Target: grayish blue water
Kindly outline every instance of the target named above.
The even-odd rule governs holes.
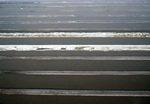
[[[15,32],[19,31],[20,32],[37,32],[65,31],[79,31],[77,32],[85,31],[83,32],[90,31],[124,31],[122,32],[131,31],[150,31],[150,0],[95,0],[41,0],[26,0],[22,1],[18,0],[0,0],[0,32]]]

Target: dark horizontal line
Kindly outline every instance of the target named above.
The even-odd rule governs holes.
[[[66,7],[70,8],[74,7],[72,8],[77,7],[87,7],[89,8],[94,7],[150,7],[150,5],[68,5],[62,6],[64,5],[60,5],[46,6],[38,5],[36,6],[0,6],[0,8],[66,8]]]
[[[99,21],[93,20],[95,21],[0,21],[0,24],[93,24],[91,23],[98,24],[103,23],[107,24],[114,23],[127,23],[125,24],[130,23],[150,23],[150,21],[143,20],[141,21],[137,20],[139,21],[135,20],[137,21],[134,20],[134,21],[125,20],[127,21]]]
[[[107,75],[112,76],[120,75],[118,76],[122,75],[120,76],[129,75],[150,75],[150,71],[0,71],[0,74],[9,74],[24,75],[41,75],[43,76],[47,75],[45,76],[50,75],[61,75],[59,76],[64,75],[72,75],[70,76],[74,75],[77,76],[75,75],[80,75],[85,76],[87,75],[94,76],[92,75],[96,76],[94,75],[98,76],[96,75],[100,76],[98,75],[103,76],[109,76]]]
[[[13,57],[0,56],[0,60],[121,60],[119,61],[124,60],[134,60],[132,61],[137,60],[150,60],[150,57],[148,56],[63,56],[65,57],[61,56],[55,56],[57,57],[51,56],[41,56],[27,57],[19,57],[11,56]]]
[[[46,17],[51,18],[52,18],[55,17],[53,18],[60,17],[150,17],[150,15],[8,15],[10,16],[6,15],[1,15],[0,18],[48,18]]]
[[[19,29],[15,28],[17,29],[13,28],[15,29],[7,28],[3,28],[5,29],[0,29],[0,31],[99,31],[112,30],[116,30],[131,31],[137,31],[142,30],[142,31],[146,30],[150,30],[150,28],[25,28]]]
[[[150,10],[149,9],[139,10],[116,10],[110,9],[112,10],[108,9],[110,10],[27,10],[21,9],[23,10],[10,10],[8,11],[4,10],[6,11],[2,10],[0,11],[1,13],[5,12],[3,13],[12,12],[150,12]]]
[[[64,1],[66,2],[0,2],[0,4],[40,4],[44,3],[45,4],[49,4],[50,3],[50,4],[54,3],[65,4],[70,4],[73,3],[71,4],[81,3],[79,4],[84,3],[89,3],[87,4],[96,3],[150,3],[149,1],[90,1],[76,2],[72,2]]]
[[[40,95],[44,96],[42,95],[53,96],[119,96],[119,97],[121,96],[128,97],[126,96],[131,97],[150,97],[150,91],[132,91],[116,90],[62,90],[46,89],[0,89],[0,94],[7,95]]]

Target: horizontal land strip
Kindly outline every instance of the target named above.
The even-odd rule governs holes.
[[[45,76],[49,75],[47,76],[52,75],[61,75],[59,76],[64,75],[72,75],[70,76],[75,75],[75,76],[78,75],[76,76],[80,75],[84,76],[88,75],[90,76],[94,75],[95,77],[95,75],[102,76],[115,76],[113,75],[117,76],[116,75],[120,76],[124,76],[125,74],[125,76],[132,75],[143,75],[141,76],[146,75],[150,75],[150,71],[0,71],[0,74],[9,74],[24,75],[40,75]]]
[[[0,10],[1,13],[5,12],[3,13],[12,12],[10,13],[14,12],[12,13],[21,12],[150,12],[150,10],[149,9],[145,9],[141,10],[142,9],[137,10],[139,9],[124,10],[120,10],[116,9],[116,10],[111,9],[110,11],[110,9],[106,10],[95,10],[97,9],[93,10],[27,10],[21,9],[23,10],[8,10],[10,11],[6,10]]]
[[[62,90],[46,89],[0,89],[0,94],[9,95],[40,95],[55,96],[120,96],[118,97],[122,96],[135,97],[150,97],[150,91],[132,91],[116,90]]]
[[[79,32],[81,33],[75,32],[69,32],[71,33],[65,32],[54,32],[50,33],[0,33],[0,38],[25,38],[30,37],[28,38],[34,37],[32,38],[36,37],[34,38],[45,37],[150,37],[150,33],[138,32],[130,32],[126,33],[112,32],[87,32],[89,33],[83,32]]]
[[[0,18],[46,18],[49,17],[47,18],[60,17],[150,17],[150,15],[1,15]]]
[[[117,30],[128,31],[150,31],[150,28],[24,28],[20,29],[14,28],[15,29],[9,28],[3,28],[1,29],[0,30],[1,31],[106,31],[110,30],[113,31]]]
[[[96,8],[94,7],[150,7],[150,5],[68,5],[62,6],[64,5],[59,5],[47,6],[37,5],[35,6],[0,6],[0,8],[57,8],[55,7],[60,8],[67,8],[65,7],[71,8],[84,7],[92,8],[92,7]]]
[[[55,50],[60,51],[150,51],[150,45],[0,45],[0,51],[57,51]]]
[[[125,24],[130,23],[150,23],[150,21],[142,20],[131,21],[127,20],[128,21],[0,21],[0,24],[93,24],[91,23],[97,24],[104,23],[108,24],[113,23],[111,24],[116,23],[127,23]]]
[[[61,2],[0,2],[0,4],[46,4],[53,3],[66,4],[70,4],[83,3],[89,3],[87,4],[96,3],[150,3],[150,1],[90,1],[76,2],[72,2],[65,1]]]
[[[124,60],[142,60],[140,61],[145,60],[150,60],[150,57],[148,56],[39,56],[25,57],[20,57],[22,56],[18,57],[12,56],[13,57],[1,56],[0,55],[0,60],[121,60],[119,61]]]

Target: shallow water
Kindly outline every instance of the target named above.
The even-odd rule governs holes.
[[[124,32],[129,31],[150,31],[150,1],[148,0],[131,0],[133,1],[127,0],[107,0],[109,1],[101,0],[81,0],[83,1],[77,0],[41,0],[26,0],[22,1],[18,0],[0,0],[0,32],[36,32],[36,31],[40,32],[63,31],[76,31],[81,32],[96,31],[120,31]]]

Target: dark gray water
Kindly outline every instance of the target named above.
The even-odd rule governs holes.
[[[3,45],[111,45],[109,44],[114,45],[149,45],[150,43],[149,38],[0,38],[0,44]]]

